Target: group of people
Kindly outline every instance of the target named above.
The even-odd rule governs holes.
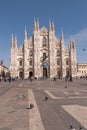
[[[10,72],[5,73],[4,71],[3,71],[0,76],[0,83],[2,81],[7,82],[8,81],[9,82],[14,81],[18,79],[18,77],[12,78],[10,74]]]
[[[8,77],[5,76],[5,77],[0,76],[0,81],[2,81],[7,82],[7,81],[11,82],[11,77],[10,76]]]

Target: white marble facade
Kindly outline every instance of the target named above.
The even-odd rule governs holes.
[[[33,32],[32,36],[29,38],[27,38],[27,31],[25,27],[24,37],[24,41],[23,45],[19,48],[17,46],[17,40],[15,36],[13,34],[12,37],[11,45],[10,64],[10,72],[12,77],[16,77],[17,76],[25,79],[30,77],[33,76],[38,78],[39,77],[51,77],[49,78],[56,76],[59,78],[62,78],[66,76],[67,75],[72,75],[74,78],[77,74],[77,65],[76,54],[75,41],[71,39],[69,47],[65,47],[63,32],[61,32],[60,39],[58,39],[55,35],[54,21],[50,22],[49,20],[49,24],[48,28],[44,27],[40,28],[39,25],[39,21],[35,19],[34,18],[34,23]]]

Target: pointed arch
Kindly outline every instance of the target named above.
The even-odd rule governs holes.
[[[45,37],[44,36],[42,41],[43,47],[46,47],[47,45],[47,38]]]

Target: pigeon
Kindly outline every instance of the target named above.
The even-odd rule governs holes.
[[[74,129],[72,122],[70,125],[70,130],[75,130],[75,127]]]
[[[84,130],[83,126],[81,125],[79,128],[79,130]]]
[[[28,105],[27,109],[32,109],[34,106],[31,102],[30,105]]]
[[[31,102],[30,107],[31,110],[34,106]]]
[[[47,95],[45,98],[45,101],[49,100],[48,99]]]

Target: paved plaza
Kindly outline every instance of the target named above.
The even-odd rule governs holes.
[[[57,81],[53,81],[52,79],[45,79],[43,80],[37,80],[33,81],[25,80],[20,80],[9,83],[10,82],[0,82],[0,130],[70,130],[70,124],[72,123],[76,130],[79,130],[80,125],[84,126],[84,130],[87,130],[87,80],[83,79],[74,79],[73,82],[65,82],[62,78],[62,80],[57,79]],[[29,108],[31,103],[35,106],[31,109]],[[45,100],[46,95],[48,98],[48,100]]]

